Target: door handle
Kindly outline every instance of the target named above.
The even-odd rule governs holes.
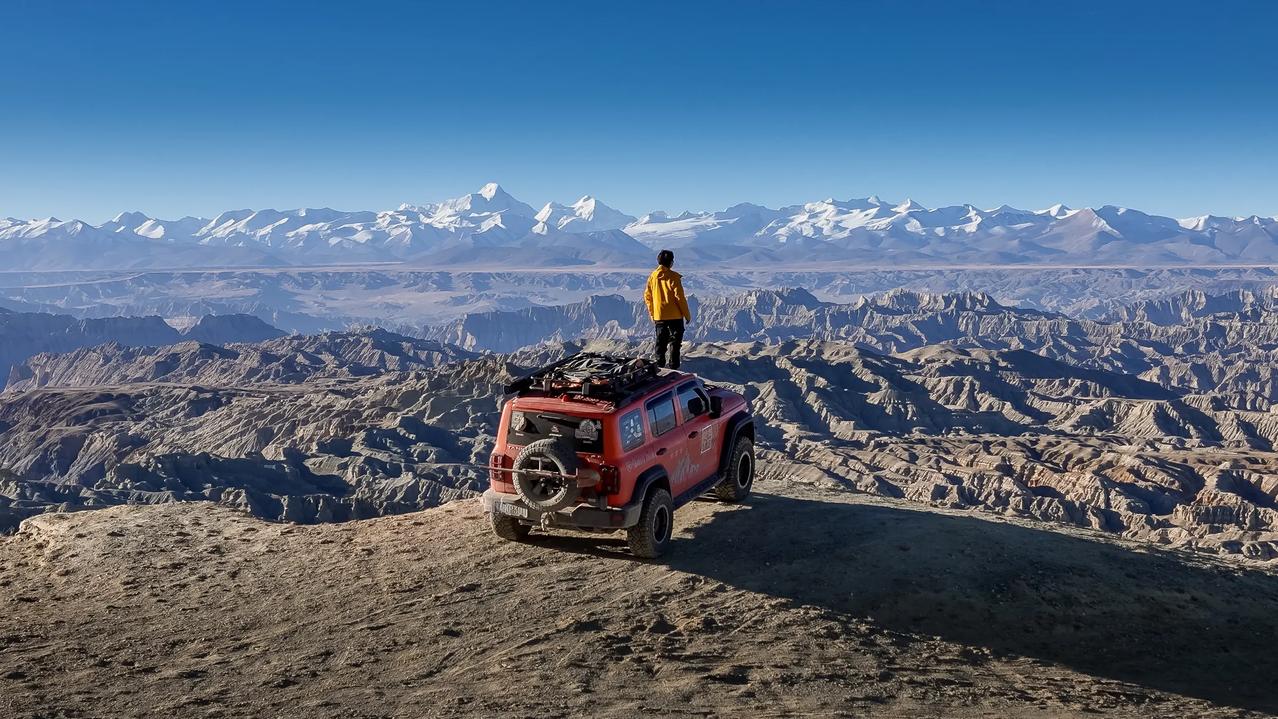
[[[656,454],[659,456],[666,454],[667,450],[665,447],[664,447],[657,449]]]
[[[691,431],[688,436],[690,438],[695,438],[699,435],[699,431],[695,430]]]

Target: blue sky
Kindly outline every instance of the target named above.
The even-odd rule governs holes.
[[[644,2],[175,2],[0,0],[0,216],[106,219],[123,209],[170,217],[243,207],[377,209],[459,195],[493,179],[532,205],[591,193],[624,211],[718,209],[743,200],[774,206],[828,197],[911,197],[925,204],[1126,205],[1167,215],[1278,213],[1278,54],[1272,51],[1278,3],[1256,2]]]

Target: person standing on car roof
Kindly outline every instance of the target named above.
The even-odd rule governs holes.
[[[646,286],[644,298],[648,311],[655,324],[656,344],[656,361],[659,366],[677,370],[680,365],[680,351],[686,323],[692,320],[679,273],[673,271],[674,253],[667,249],[662,249],[657,256],[658,267],[651,273]]]

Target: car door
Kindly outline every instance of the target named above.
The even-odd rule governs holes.
[[[698,480],[694,478],[697,470],[692,465],[692,459],[688,453],[686,433],[680,424],[675,405],[675,393],[670,390],[646,402],[645,406],[649,431],[656,454],[657,461],[666,471],[671,487],[673,496],[677,497]]]
[[[689,487],[705,479],[718,470],[718,454],[715,450],[718,446],[716,434],[719,426],[709,418],[709,397],[699,381],[693,380],[680,385],[676,390],[676,402],[680,415],[681,422],[679,432],[685,443],[685,450],[689,459],[691,479]]]

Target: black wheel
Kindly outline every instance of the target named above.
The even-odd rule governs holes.
[[[531,528],[512,517],[494,512],[489,514],[490,521],[494,534],[500,538],[509,541],[523,541],[529,536]]]
[[[744,436],[737,439],[730,454],[720,482],[714,488],[714,497],[725,502],[739,502],[749,494],[753,481],[755,469],[755,459],[753,443],[749,438]]]
[[[544,439],[530,443],[521,450],[513,464],[513,478],[516,492],[529,506],[545,512],[552,512],[568,506],[576,501],[580,493],[574,476],[578,467],[578,459],[574,448],[561,439]]]
[[[664,554],[668,549],[673,527],[673,505],[670,493],[663,488],[658,487],[651,490],[645,500],[638,523],[628,529],[628,545],[635,556],[643,558],[655,558]]]

